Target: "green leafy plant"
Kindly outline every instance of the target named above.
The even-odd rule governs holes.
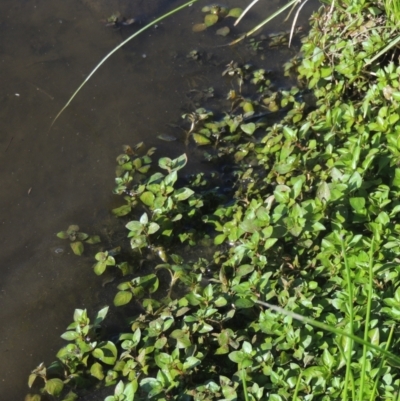
[[[156,165],[150,157],[154,151],[127,147],[117,159],[116,190],[125,204],[113,212],[124,220],[130,240],[129,249],[118,255],[119,259],[128,256],[133,268],[118,282],[113,304],[133,315],[120,334],[111,338],[97,329],[105,316],[104,309],[91,327],[85,311],[76,310],[73,323],[62,337],[70,342],[57,355],[58,361],[48,367],[42,364],[32,372],[29,384],[43,383],[35,400],[43,395],[71,397],[70,389],[94,385],[114,386],[106,400],[266,400],[397,400],[400,392],[399,350],[400,270],[400,169],[399,114],[400,90],[397,48],[391,47],[379,57],[375,57],[396,34],[382,4],[352,3],[322,8],[311,18],[311,29],[302,46],[302,59],[291,60],[285,67],[298,75],[298,88],[274,91],[266,71],[232,62],[225,70],[224,79],[234,78],[240,87],[227,95],[232,106],[218,119],[217,114],[201,108],[184,116],[189,123],[188,137],[203,148],[207,171],[185,176],[186,154],[174,159],[161,157]],[[98,275],[109,266],[123,264],[107,251],[96,255]],[[244,82],[255,89],[252,95],[240,93]],[[276,120],[263,119],[283,110]]]
[[[84,243],[91,244],[95,244],[101,242],[100,237],[96,235],[90,236],[87,234],[79,231],[79,226],[75,225],[70,225],[66,231],[62,231],[57,233],[57,237],[63,239],[69,239],[71,248],[74,254],[79,256],[83,254],[84,248]]]

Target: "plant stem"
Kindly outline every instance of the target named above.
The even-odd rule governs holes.
[[[373,389],[371,393],[370,401],[373,401],[375,397],[375,394],[377,391],[378,382],[380,377],[381,371],[386,361],[386,359],[385,358],[381,358],[379,366],[374,385]],[[393,323],[390,330],[388,339],[386,343],[385,349],[386,351],[389,349],[393,335],[395,326]]]
[[[345,266],[346,278],[347,283],[348,301],[349,318],[350,320],[349,324],[350,328],[350,334],[354,336],[354,328],[353,324],[354,320],[353,299],[353,289],[351,283],[351,274],[346,253],[344,246],[344,241],[342,238],[341,243],[342,253]],[[351,379],[351,359],[353,348],[353,342],[350,338],[350,343],[347,351],[346,362],[345,386],[344,389],[344,400],[347,400],[347,393],[349,380]],[[352,390],[354,391],[354,386],[352,386]],[[353,399],[354,401],[354,394]]]
[[[297,401],[297,397],[301,381],[302,373],[302,371],[300,371],[296,384],[295,390],[293,396],[293,401]]]
[[[251,36],[254,33],[267,23],[279,15],[285,10],[291,6],[295,4],[301,2],[298,0],[291,0],[289,3],[282,7],[255,27],[246,33],[230,43],[228,44],[231,45],[236,44],[247,37]]]
[[[242,369],[241,374],[243,389],[245,400],[245,401],[249,401],[247,389],[247,384],[245,378],[245,373],[244,369]]]
[[[369,276],[368,289],[367,308],[365,325],[364,332],[364,341],[368,342],[368,334],[370,322],[371,314],[371,310],[373,287],[373,261],[374,237],[372,237],[370,248],[369,261]],[[365,383],[366,368],[367,362],[367,348],[364,344],[363,349],[363,353],[361,362],[362,366],[362,370],[361,377],[359,393],[359,401],[363,400],[364,387]]]

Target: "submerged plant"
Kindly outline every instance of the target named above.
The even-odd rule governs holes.
[[[79,256],[83,254],[84,248],[84,241],[88,244],[95,244],[101,242],[100,237],[96,235],[90,236],[87,234],[79,231],[79,226],[75,225],[70,225],[66,231],[62,231],[57,233],[57,237],[63,239],[69,239],[71,248],[74,253]]]

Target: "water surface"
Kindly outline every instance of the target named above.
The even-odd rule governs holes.
[[[191,26],[202,19],[201,8],[206,2],[200,2],[148,31],[119,51],[102,67],[50,130],[50,123],[68,98],[102,57],[141,26],[181,3],[169,0],[68,0],[39,0],[31,1],[1,0],[0,7],[0,230],[1,249],[0,258],[0,392],[2,401],[22,400],[28,389],[26,383],[30,371],[41,362],[50,363],[63,343],[59,337],[71,320],[74,308],[86,308],[92,312],[110,302],[110,296],[102,286],[102,278],[96,277],[91,268],[93,261],[89,248],[83,257],[74,256],[66,243],[56,238],[55,234],[73,224],[79,224],[84,232],[102,235],[104,248],[115,246],[115,233],[122,225],[111,216],[109,211],[116,201],[112,194],[115,160],[123,144],[133,145],[140,141],[158,148],[158,156],[175,157],[184,152],[188,153],[191,169],[195,170],[200,161],[193,146],[186,147],[183,141],[163,142],[156,137],[164,133],[179,137],[183,132],[166,124],[181,124],[181,115],[197,106],[193,91],[214,87],[216,98],[208,104],[217,108],[232,84],[220,74],[231,59],[240,62],[247,61],[279,72],[281,63],[295,54],[296,49],[280,49],[271,53],[251,53],[245,46],[215,47],[228,42],[228,38],[216,37],[214,28],[202,33],[192,33]],[[236,31],[241,32],[278,8],[284,1],[261,1]],[[101,22],[116,11],[139,20],[135,25],[117,31]],[[290,28],[290,22],[284,23],[280,20],[267,26],[263,33]],[[194,48],[200,52],[201,58],[196,61],[186,56]],[[231,0],[228,5],[246,5],[244,1]],[[303,24],[310,12],[309,8],[302,13]]]

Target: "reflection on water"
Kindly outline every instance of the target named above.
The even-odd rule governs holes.
[[[180,124],[181,113],[192,111],[202,99],[195,97],[204,89],[214,86],[215,99],[210,99],[209,107],[216,107],[230,87],[229,79],[220,79],[224,66],[232,60],[246,61],[275,70],[296,51],[283,48],[272,55],[252,54],[244,46],[228,47],[215,47],[228,41],[216,35],[214,30],[193,34],[190,27],[203,19],[200,10],[205,1],[187,9],[135,39],[111,58],[98,72],[49,131],[50,122],[71,94],[101,58],[138,28],[181,2],[166,0],[137,0],[129,2],[118,0],[41,0],[29,1],[2,0],[0,4],[0,131],[0,236],[1,242],[0,287],[0,394],[3,401],[22,400],[27,390],[26,379],[31,369],[41,362],[50,363],[62,342],[59,336],[71,319],[74,307],[88,308],[91,312],[110,302],[100,279],[92,273],[90,252],[80,258],[73,255],[67,244],[55,237],[55,233],[73,224],[79,224],[84,231],[102,236],[106,247],[113,245],[113,237],[109,233],[120,228],[120,223],[110,216],[115,159],[123,144],[133,144],[144,140],[148,146],[157,146],[159,156],[166,154],[172,158],[187,151],[192,169],[196,169],[196,150],[182,141],[166,142],[158,139],[159,134],[181,136],[181,131],[168,125]],[[116,11],[139,20],[137,24],[116,31],[102,22]],[[256,8],[239,28],[244,30],[259,20],[259,16],[276,10],[284,2],[270,1]],[[281,26],[277,22],[268,26],[268,30],[289,29],[290,23]],[[200,58],[186,57],[194,48],[200,53]],[[231,0],[229,6],[244,5],[241,0]]]

